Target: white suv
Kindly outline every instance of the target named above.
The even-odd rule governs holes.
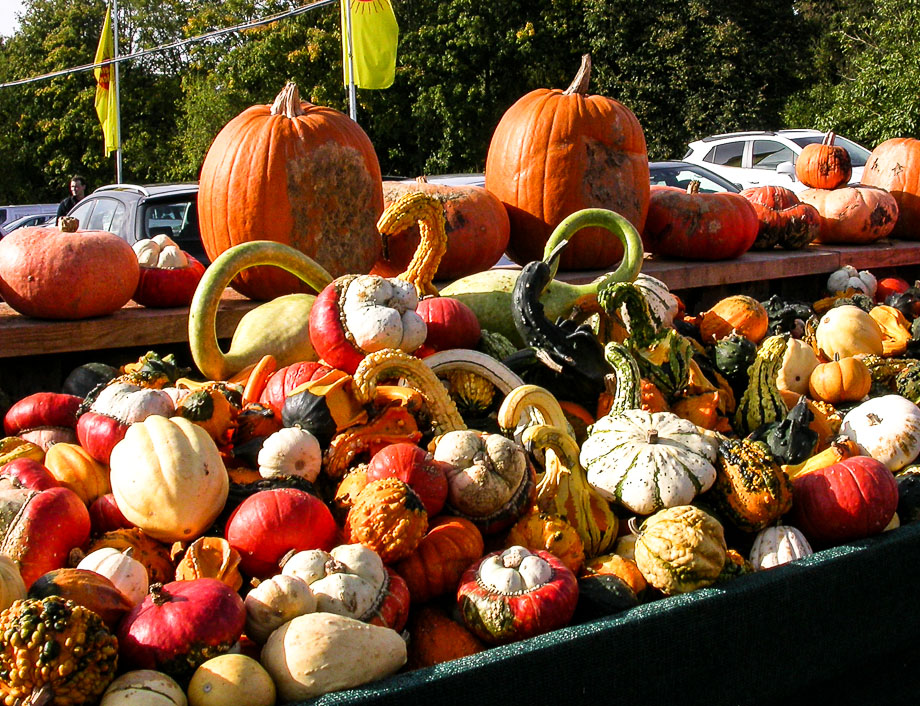
[[[767,131],[738,132],[707,137],[689,144],[683,160],[704,166],[744,188],[768,185],[784,186],[798,193],[806,188],[795,176],[795,161],[805,145],[821,142],[826,134],[818,130],[802,129],[787,129],[773,132]],[[844,147],[850,155],[853,171],[850,183],[859,183],[870,151],[858,144],[840,136],[835,136],[835,144]]]

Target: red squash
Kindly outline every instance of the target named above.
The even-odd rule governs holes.
[[[77,419],[77,411],[82,401],[81,397],[63,393],[40,392],[29,395],[13,404],[7,412],[3,420],[4,430],[7,436],[17,436],[37,444],[46,450],[51,443],[64,442],[75,443],[77,439],[75,430]]]
[[[53,226],[23,227],[0,240],[0,296],[16,311],[27,316],[46,319],[74,320],[110,314],[124,306],[131,298],[139,277],[139,266],[133,250],[126,242],[113,233],[102,231],[76,231],[77,221],[70,218],[66,231]]]
[[[469,568],[462,576],[457,593],[458,610],[465,626],[479,638],[490,644],[505,644],[548,632],[565,626],[572,618],[578,598],[578,583],[574,574],[555,555],[543,550],[529,551],[518,545],[508,549],[491,553]]]
[[[4,487],[2,483],[9,483],[8,487],[21,488],[38,491],[60,486],[59,482],[49,470],[42,463],[29,458],[19,458],[0,466],[0,487]]]
[[[93,535],[100,535],[113,530],[130,528],[135,526],[125,518],[118,507],[113,494],[110,492],[95,499],[89,506],[89,513]]]
[[[65,487],[54,487],[41,491],[18,489],[0,490],[0,553],[6,554],[18,564],[21,575],[27,587],[48,571],[65,567],[70,553],[74,548],[83,546],[89,538],[91,524],[86,506],[77,494]]]
[[[332,369],[322,363],[305,361],[296,363],[281,368],[272,373],[261,393],[259,399],[260,403],[272,409],[276,416],[280,418],[285,399],[290,392],[303,383],[319,379]]]
[[[649,212],[641,235],[646,251],[654,254],[696,260],[720,260],[736,258],[749,250],[757,238],[760,226],[757,214],[749,201],[739,194],[729,192],[711,193],[700,193],[696,181],[687,190],[666,186],[651,186]]]
[[[481,338],[481,327],[478,319],[472,309],[460,300],[449,297],[428,297],[419,301],[416,311],[427,326],[427,335],[423,347],[425,351],[434,352],[451,349],[474,349]]]
[[[414,444],[406,443],[394,443],[385,447],[372,456],[366,470],[366,477],[368,482],[385,478],[398,478],[409,485],[419,497],[429,517],[437,515],[443,507],[448,493],[447,464],[436,461],[431,453]]]
[[[246,612],[243,601],[235,591],[221,581],[213,578],[200,578],[152,585],[149,594],[122,620],[117,633],[120,658],[128,669],[151,669],[161,671],[180,681],[187,680],[203,662],[226,652],[241,636],[245,626]]]
[[[910,288],[910,284],[902,278],[898,277],[886,277],[878,280],[875,295],[875,300],[880,303],[885,301],[889,295],[906,292]]]
[[[189,307],[199,282],[205,271],[204,265],[186,252],[188,266],[174,268],[141,266],[138,284],[132,297],[134,301],[149,308]]]
[[[246,499],[233,511],[226,525],[225,536],[232,548],[239,552],[241,559],[240,568],[250,576],[258,578],[269,577],[279,572],[281,559],[292,550],[322,549],[328,551],[338,543],[339,530],[330,511],[322,501],[307,492],[292,488],[278,488],[257,492]]]
[[[793,482],[794,492],[791,524],[801,530],[811,542],[819,544],[834,544],[867,537],[881,532],[892,519],[898,504],[898,488],[892,472],[878,460],[867,456],[854,456],[833,465],[798,476]]]
[[[751,203],[758,217],[759,225],[758,235],[751,249],[769,249],[777,245],[785,249],[796,249],[804,247],[819,235],[821,221],[820,214],[812,205],[801,202],[794,192],[787,188],[778,186],[763,186],[743,190],[741,194]]]

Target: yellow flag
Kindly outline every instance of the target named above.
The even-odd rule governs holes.
[[[114,70],[114,63],[93,69],[97,84],[95,103],[95,108],[102,127],[105,143],[104,152],[106,156],[118,148],[117,123],[117,109]],[[96,64],[114,57],[114,36],[111,24],[111,6],[107,6],[105,19],[99,43],[94,60]]]
[[[398,32],[399,28],[389,0],[342,0],[341,11],[343,47],[344,81],[346,86],[350,85],[350,66],[354,67],[354,83],[358,88],[381,89],[390,87],[394,80]],[[345,11],[350,12],[353,55],[353,62],[349,62],[348,49],[348,23]]]

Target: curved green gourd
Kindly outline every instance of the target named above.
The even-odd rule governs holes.
[[[274,241],[252,241],[231,247],[215,259],[206,270],[195,292],[189,311],[189,343],[193,359],[203,375],[212,380],[226,380],[269,353],[275,358],[279,367],[300,361],[318,359],[309,338],[309,315],[315,296],[307,294],[288,294],[267,302],[246,313],[241,319],[233,336],[229,350],[225,353],[220,349],[216,331],[216,317],[223,292],[238,273],[252,266],[275,265],[293,274],[319,292],[334,279],[325,269],[300,251]]]
[[[551,264],[552,278],[540,298],[547,318],[552,321],[569,313],[579,300],[587,298],[594,299],[601,287],[616,281],[634,281],[641,269],[644,253],[640,236],[632,224],[622,216],[608,209],[591,208],[578,211],[563,220],[554,230],[547,242],[544,251],[544,261]],[[523,342],[515,327],[511,312],[511,295],[519,272],[512,270],[488,270],[459,279],[440,290],[440,295],[454,297],[471,307],[483,328],[501,333],[517,345],[522,346]],[[602,227],[609,231],[622,242],[624,250],[622,261],[615,271],[598,278],[591,283],[580,285],[571,284],[555,279],[559,260],[551,261],[550,255],[562,242],[567,241],[578,231],[587,227]]]

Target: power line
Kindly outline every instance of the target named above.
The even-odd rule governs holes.
[[[102,62],[83,65],[28,78],[0,84],[0,88],[4,88],[32,83],[53,78],[92,70],[99,67],[131,60],[167,50],[176,49],[201,41],[227,34],[247,29],[266,25],[285,18],[302,14],[312,10],[333,4],[337,4],[340,0],[317,0],[310,4],[250,22],[210,32],[199,36],[170,43],[113,58]]]

